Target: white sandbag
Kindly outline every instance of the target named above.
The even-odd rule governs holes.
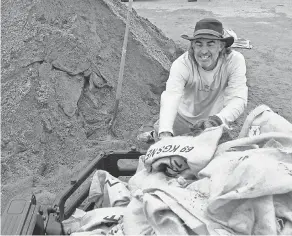
[[[89,231],[93,231],[96,233],[105,234],[116,224],[121,220],[123,216],[125,211],[125,207],[111,207],[107,208],[102,208],[96,209],[86,212],[80,209],[76,209],[76,211],[67,219],[62,222],[63,227],[66,234],[71,234],[77,232],[84,232],[88,233]]]
[[[184,223],[181,218],[177,215],[170,209],[166,203],[156,196],[151,194],[145,193],[143,196],[143,206],[144,212],[148,222],[154,230],[156,235],[187,235],[188,233]]]
[[[217,147],[219,139],[222,135],[223,130],[223,126],[211,128],[206,130],[198,136],[194,137],[188,136],[182,136],[170,137],[164,138],[151,146],[148,150],[144,158],[145,166],[148,171],[159,170],[160,165],[155,162],[166,164],[164,158],[175,157],[180,157],[185,160],[194,174],[195,175],[209,163],[212,158],[215,151]],[[179,169],[183,161],[175,160],[180,163],[174,167]],[[184,165],[182,170],[186,170]]]
[[[246,235],[253,234],[277,234],[276,216],[282,216],[286,217],[289,223],[291,216],[286,213],[291,213],[292,191],[292,152],[287,152],[274,148],[262,148],[260,149],[255,149],[242,152],[226,152],[217,157],[204,169],[199,173],[200,177],[210,177],[210,193],[209,204],[207,208],[208,217],[214,221],[232,230],[237,234],[242,234]],[[279,199],[289,199],[278,204],[279,200],[273,196],[281,197]],[[278,212],[283,212],[285,208],[286,215]]]
[[[89,194],[88,201],[95,202],[96,207],[104,207],[127,206],[130,201],[131,197],[130,192],[127,188],[126,183],[125,183],[109,174],[107,171],[101,170],[97,170],[94,175],[91,182]]]
[[[276,113],[272,111],[272,109],[265,105],[260,105],[250,112],[245,121],[242,128],[238,138],[249,137],[256,136],[260,134],[272,132],[279,132],[292,135],[292,124],[284,118]]]
[[[138,198],[133,197],[131,201],[127,207],[125,209],[125,213],[123,221],[124,225],[124,231],[125,235],[154,235],[154,231],[147,219],[144,213],[142,201],[137,199]]]

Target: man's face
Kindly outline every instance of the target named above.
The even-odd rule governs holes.
[[[224,47],[224,43],[219,40],[207,39],[196,39],[191,42],[194,53],[194,56],[196,60],[201,67],[206,70],[211,70],[215,68],[217,63],[218,58],[220,53]]]

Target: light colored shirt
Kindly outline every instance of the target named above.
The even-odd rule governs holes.
[[[166,84],[166,89],[161,96],[161,103],[159,125],[159,133],[164,132],[169,132],[173,133],[173,125],[177,112],[186,120],[193,124],[200,120],[212,115],[217,115],[226,124],[234,121],[241,115],[244,110],[247,103],[248,89],[246,85],[246,66],[244,56],[239,52],[233,50],[224,57],[220,57],[215,68],[210,71],[206,71],[189,59],[188,51],[173,62],[170,71],[169,78]]]

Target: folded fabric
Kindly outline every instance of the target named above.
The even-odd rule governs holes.
[[[189,166],[195,176],[202,169],[210,162],[217,147],[219,139],[222,135],[223,130],[223,126],[220,126],[207,129],[202,133],[198,136],[194,137],[188,136],[182,136],[170,137],[164,138],[154,144],[148,149],[146,154],[144,157],[144,161],[146,169],[150,172],[153,171],[158,171],[165,170],[166,167],[171,170],[175,173],[186,170]],[[170,157],[176,157],[174,158],[170,160]]]
[[[214,158],[199,174],[201,178],[206,177],[210,177],[210,194],[209,203],[207,209],[207,215],[214,221],[230,229],[233,233],[246,235],[255,234],[278,234],[277,217],[284,217],[287,222],[292,221],[292,139],[290,143],[290,148],[286,145],[285,150],[274,147],[272,142],[272,146],[266,145],[262,148],[243,151],[224,152]],[[289,223],[286,229],[289,230]]]
[[[283,234],[292,235],[292,135],[288,132],[282,132],[281,124],[288,125],[266,106],[262,106],[248,116],[242,131],[243,136],[238,139],[217,146],[222,133],[223,126],[208,129],[197,137],[183,136],[162,139],[150,147],[145,155],[139,158],[139,164],[136,174],[130,178],[128,185],[113,177],[109,173],[102,171],[96,172],[90,194],[90,200],[96,200],[98,206],[122,206],[123,212],[112,212],[107,210],[107,216],[102,218],[103,213],[85,213],[81,211],[75,213],[69,221],[65,221],[64,228],[72,230],[76,233],[92,229],[96,234],[119,235],[184,235],[188,234],[211,235],[226,235]],[[251,126],[260,127],[255,135],[251,135]],[[191,178],[198,177],[196,181]]]
[[[276,113],[272,111],[272,109],[265,105],[260,105],[250,112],[245,121],[242,128],[238,138],[249,137],[255,136],[261,134],[271,132],[279,132],[292,135],[292,124],[290,123],[284,118]]]
[[[179,216],[178,216],[168,207],[169,206],[156,196],[149,194],[145,193],[143,196],[143,210],[145,214],[147,220],[153,229],[156,235],[188,235],[188,232],[186,226]]]
[[[187,163],[187,161],[180,156],[171,156],[169,157],[160,159],[153,163],[152,164],[152,170],[158,171],[162,171],[168,176],[174,177],[178,175],[188,169],[190,169],[190,168]]]
[[[141,192],[145,189],[154,188],[158,186],[168,186],[168,182],[173,178],[167,176],[162,172],[153,172],[149,173],[146,169],[143,169],[130,178],[128,183],[128,187],[130,191],[132,196],[135,196],[137,191],[139,192],[137,193]]]
[[[171,222],[172,225],[176,225],[176,230],[172,230],[172,234],[185,234],[186,230],[190,234],[202,232],[206,233],[205,223],[200,220],[203,216],[207,203],[209,188],[208,180],[204,179],[196,181],[188,181],[181,177],[177,178],[168,177],[162,172],[149,172],[145,169],[137,173],[132,177],[130,178],[128,186],[133,197],[130,203],[127,207],[127,212],[124,217],[125,229],[126,233],[137,234],[152,229],[158,234],[171,234],[167,231],[173,226],[165,227]],[[128,223],[134,220],[134,219],[139,221],[134,224]],[[185,226],[182,226],[181,220],[184,222]],[[159,216],[161,217],[160,221],[158,220]]]
[[[94,230],[83,232],[75,232],[69,235],[74,236],[90,236],[105,235],[106,233],[106,231],[105,230],[97,229],[95,230]]]
[[[227,151],[234,151],[239,149],[239,151],[242,147],[246,147],[247,151],[249,149],[254,149],[255,144],[256,145],[258,149],[263,147],[268,143],[272,141],[277,143],[280,144],[282,150],[285,151],[285,149],[290,149],[292,145],[291,146],[292,140],[292,135],[279,132],[267,132],[269,133],[264,133],[256,136],[250,137],[241,138],[226,142],[219,145],[214,155],[215,157]]]
[[[62,222],[63,227],[65,234],[70,234],[76,232],[84,232],[93,231],[99,234],[105,234],[115,225],[119,223],[122,218],[124,214],[125,208],[123,207],[111,207],[107,208],[102,208],[96,209],[86,212],[82,210],[77,208],[75,212],[72,215],[72,216]]]
[[[292,199],[292,192],[288,192],[290,193],[279,195],[274,195],[274,199],[275,213],[277,217],[277,222],[278,228],[277,230],[278,234],[285,235],[292,235]]]
[[[137,167],[136,172],[137,173],[144,169],[145,169],[144,161],[145,155],[141,155],[139,158]]]
[[[115,236],[121,235],[125,235],[124,230],[124,224],[122,220],[121,222],[114,226],[108,231],[106,235],[117,235]]]
[[[125,209],[125,214],[123,220],[124,227],[124,231],[125,235],[153,235],[156,233],[155,232],[148,221],[144,213],[142,201],[135,197],[133,197],[131,201],[127,207]]]
[[[253,47],[250,40],[242,38],[238,38],[238,40],[237,38],[231,46],[233,48],[242,48],[251,49]]]
[[[199,178],[210,178],[210,183],[209,187],[210,193],[209,203],[206,212],[208,217],[216,223],[208,227],[209,232],[213,234],[223,233],[248,235],[257,234],[291,234],[292,229],[292,136],[289,131],[290,123],[272,111],[269,107],[263,105],[258,107],[250,113],[245,122],[239,139],[224,143],[218,146],[213,159],[204,169],[199,172]],[[249,129],[255,125],[259,127],[257,135],[251,135]],[[282,125],[287,128],[286,132],[282,132],[283,129]],[[244,151],[240,147],[246,147]],[[253,146],[258,146],[255,150]]]
[[[149,173],[144,167],[144,162],[139,162],[139,171],[137,171],[135,175],[130,178],[128,183],[128,187],[131,193],[132,198],[126,209],[125,215],[123,220],[124,224],[124,231],[125,235],[155,235],[155,231],[146,217],[144,212],[143,195],[143,190],[145,189],[152,188],[158,186],[168,185],[168,181],[172,179],[164,174],[163,172],[153,172]]]
[[[104,230],[96,229],[98,230],[94,230],[85,232],[76,232],[69,235],[74,236],[91,236],[95,235],[93,236],[101,235],[105,235],[105,231]]]
[[[173,230],[175,234],[187,234],[182,232],[187,230],[188,234],[208,235],[207,224],[208,220],[204,218],[204,210],[201,205],[198,204],[200,213],[197,212],[199,210],[193,211],[191,206],[194,205],[194,201],[197,201],[195,197],[193,197],[192,201],[188,202],[188,200],[185,202],[181,202],[177,200],[177,193],[173,194],[163,190],[158,189],[154,191],[152,190],[149,195],[159,198],[163,203],[171,209],[171,210],[181,221],[176,221],[175,220],[172,224],[176,226],[176,230]],[[155,218],[160,215],[161,221],[164,219],[164,215],[160,213],[159,208],[155,207],[160,204],[154,205],[153,203],[153,208],[151,212],[149,209],[145,209],[145,215],[149,215]],[[159,232],[159,229],[156,230]],[[183,226],[181,222],[182,220]]]
[[[249,40],[242,38],[238,38],[236,33],[231,29],[224,29],[224,37],[226,37],[233,36],[234,38],[234,43],[230,46],[233,48],[242,48],[251,49],[252,47],[250,40]]]
[[[114,177],[107,172],[102,170],[97,170],[93,176],[90,188],[88,200],[96,203],[95,206],[98,207],[104,207],[127,206],[130,201],[131,196],[130,192],[127,188],[126,184],[117,178]]]

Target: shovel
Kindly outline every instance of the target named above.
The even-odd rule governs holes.
[[[117,85],[116,95],[114,108],[113,113],[113,115],[109,123],[109,135],[112,137],[117,137],[114,130],[117,115],[118,111],[119,104],[121,96],[122,86],[123,78],[125,63],[127,47],[128,38],[130,22],[130,18],[132,9],[132,6],[133,0],[129,0],[128,11],[127,13],[126,26],[123,44],[121,61],[120,66],[119,75]]]

